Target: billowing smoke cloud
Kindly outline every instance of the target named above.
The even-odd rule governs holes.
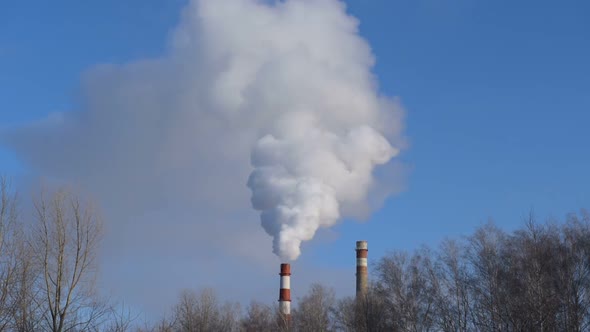
[[[377,129],[383,125],[383,112],[391,112],[379,99],[372,82],[371,70],[372,57],[366,43],[357,35],[357,21],[345,15],[343,5],[334,1],[290,1],[271,9],[261,6],[260,17],[262,22],[273,22],[272,29],[262,29],[251,41],[258,54],[246,63],[236,64],[236,72],[256,73],[256,84],[248,88],[256,91],[257,103],[265,112],[272,115],[262,131],[265,135],[256,142],[252,154],[252,164],[255,168],[250,176],[248,185],[252,192],[253,207],[261,211],[262,226],[273,237],[274,252],[283,259],[293,260],[299,256],[301,242],[311,239],[319,227],[331,227],[340,216],[340,204],[356,204],[365,199],[372,181],[372,171],[375,165],[386,163],[397,152]],[[244,93],[235,93],[243,99]]]
[[[301,242],[312,238],[318,228],[333,225],[339,217],[355,214],[362,208],[373,181],[371,173],[376,165],[388,162],[397,152],[401,134],[401,110],[393,101],[379,95],[372,69],[374,59],[368,44],[359,36],[357,20],[346,14],[345,6],[337,0],[293,0],[279,1],[233,0],[194,0],[185,8],[179,26],[173,31],[166,54],[159,58],[118,65],[99,65],[83,74],[79,97],[72,110],[53,115],[43,121],[0,134],[0,140],[15,151],[20,158],[41,174],[85,185],[96,194],[109,215],[111,235],[118,246],[153,247],[160,245],[168,250],[191,241],[230,256],[267,257],[252,248],[268,237],[261,231],[249,201],[261,214],[262,226],[274,239],[274,252],[284,259],[296,259]],[[194,249],[182,248],[183,252],[198,252]]]
[[[371,182],[371,171],[375,165],[387,162],[396,152],[382,135],[372,128],[365,125],[350,128],[348,132],[340,136],[326,129],[316,118],[315,114],[307,112],[289,114],[279,123],[276,137],[269,134],[258,141],[253,152],[252,162],[255,169],[251,175],[248,184],[253,193],[252,201],[255,208],[262,210],[261,217],[263,227],[274,239],[273,244],[274,252],[284,259],[295,259],[299,256],[301,242],[312,238],[319,227],[328,227],[333,225],[339,217],[339,204],[355,203],[365,198]]]

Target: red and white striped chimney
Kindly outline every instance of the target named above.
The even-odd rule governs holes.
[[[280,313],[284,315],[287,322],[290,320],[291,314],[291,304],[290,281],[291,271],[290,264],[286,263],[281,264],[280,277],[280,286],[279,303],[279,307]]]
[[[357,297],[361,295],[365,295],[367,291],[368,285],[368,266],[367,262],[368,252],[368,246],[367,241],[356,241],[356,262],[357,260],[356,269],[356,293]]]

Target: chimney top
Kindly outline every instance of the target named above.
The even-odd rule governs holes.
[[[368,246],[367,241],[356,241],[356,250],[368,250]]]
[[[291,275],[291,273],[290,264],[286,263],[282,263],[281,266],[281,270],[280,275],[282,276],[287,275]]]

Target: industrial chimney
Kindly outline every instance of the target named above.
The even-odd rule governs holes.
[[[367,241],[356,241],[356,259],[357,263],[356,270],[356,292],[357,298],[361,296],[366,294],[368,286],[368,265],[367,267],[368,248]]]
[[[279,309],[280,313],[284,316],[284,322],[287,326],[290,324],[291,314],[291,305],[290,282],[290,277],[291,273],[290,264],[286,263],[282,263],[280,271],[280,284],[279,305]]]

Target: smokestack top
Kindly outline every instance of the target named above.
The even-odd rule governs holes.
[[[368,245],[367,241],[356,241],[356,250],[368,250]]]
[[[286,263],[282,263],[281,266],[281,270],[280,275],[283,276],[289,276],[291,275],[291,271],[290,264]]]

